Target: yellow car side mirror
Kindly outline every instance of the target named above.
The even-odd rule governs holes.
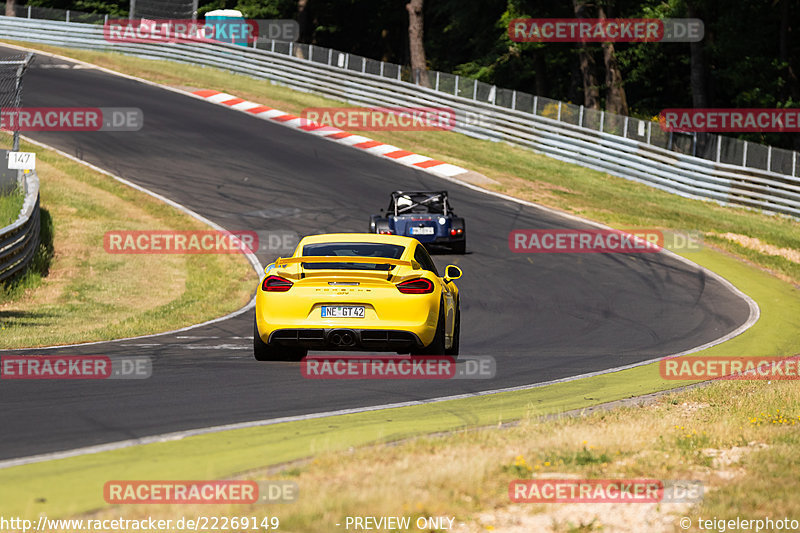
[[[445,276],[444,278],[446,282],[453,281],[451,280],[459,279],[463,274],[460,268],[454,265],[448,265],[445,269]]]

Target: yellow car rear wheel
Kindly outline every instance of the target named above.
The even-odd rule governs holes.
[[[412,355],[445,355],[445,329],[444,306],[443,302],[440,302],[440,307],[435,336],[429,345],[424,348],[412,353]]]

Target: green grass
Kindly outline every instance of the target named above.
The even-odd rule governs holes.
[[[0,194],[0,228],[4,227],[15,222],[22,208],[24,197],[24,192],[18,188],[17,188],[4,194]]]

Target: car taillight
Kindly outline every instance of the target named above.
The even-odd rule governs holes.
[[[417,278],[419,279],[408,280],[398,284],[397,287],[400,292],[406,294],[425,294],[433,292],[433,283],[427,279],[423,278]]]
[[[450,232],[451,236],[454,236],[459,235],[463,233],[463,229],[461,228],[457,228],[459,229],[451,229]]]
[[[262,283],[262,290],[269,292],[286,292],[292,287],[293,283],[290,281],[278,276],[273,275],[266,277]]]
[[[394,233],[390,230],[382,230],[378,232],[380,233],[378,234],[391,235]]]

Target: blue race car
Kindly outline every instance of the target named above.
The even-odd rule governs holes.
[[[447,191],[393,191],[388,209],[379,214],[370,216],[370,233],[401,235],[415,238],[428,248],[430,244],[448,247],[452,252],[464,254],[466,249],[465,220],[456,215],[449,203]]]

